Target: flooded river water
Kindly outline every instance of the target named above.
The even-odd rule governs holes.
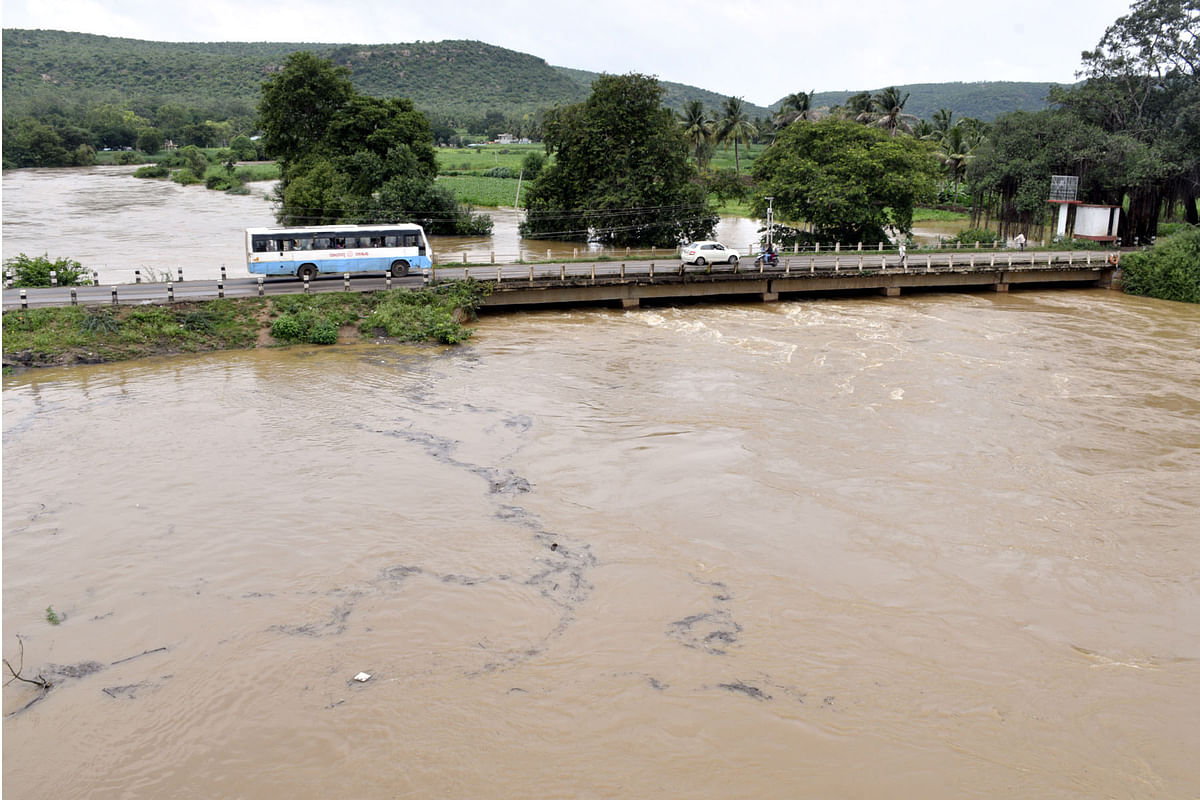
[[[43,700],[29,683],[4,687],[4,789],[15,798],[650,797],[1194,798],[1200,788],[1200,536],[1200,309],[1095,290],[505,314],[481,319],[475,339],[458,348],[371,345],[256,350],[30,372],[3,379],[3,656],[55,684]]]
[[[182,186],[169,181],[132,178],[133,165],[68,169],[29,169],[5,171],[3,178],[3,260],[22,254],[77,260],[89,271],[98,271],[102,283],[133,283],[138,277],[145,281],[177,276],[181,269],[186,279],[218,279],[224,266],[229,277],[247,277],[244,228],[274,225],[274,207],[269,198],[274,183],[249,184],[250,194],[238,196],[208,190],[199,185]],[[513,208],[484,209],[494,223],[490,236],[430,236],[431,245],[439,263],[462,261],[464,254],[472,263],[504,263],[577,257],[589,253],[613,255],[614,251],[575,242],[522,239],[518,230],[523,213]],[[749,218],[722,217],[715,234],[745,254],[757,240],[759,223]]]
[[[936,295],[617,310],[552,310],[484,316],[471,342],[456,348],[371,344],[222,353],[19,373],[3,380],[3,656],[26,676],[52,681],[48,694],[18,680],[4,685],[4,791],[20,798],[322,797],[1197,798],[1200,789],[1200,426],[1200,308],[1095,290]],[[106,261],[163,247],[207,269],[240,262],[240,227],[271,223],[267,201],[105,176],[117,170],[81,171],[69,192],[31,186],[63,179],[39,170],[5,173],[4,249]]]

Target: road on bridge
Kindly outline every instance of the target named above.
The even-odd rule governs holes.
[[[716,273],[731,279],[803,273],[852,274],[864,271],[899,270],[903,267],[897,253],[847,251],[839,253],[781,255],[778,266],[759,267],[750,256],[741,258],[738,264],[682,265],[678,259],[554,263],[440,266],[436,270],[437,282],[467,278],[511,284],[520,281],[539,284],[586,280],[608,282],[677,278],[681,276]],[[306,286],[293,276],[234,278],[223,281],[185,281],[3,290],[3,309],[106,304],[139,305],[227,298],[344,291],[368,292],[394,288],[418,288],[426,284],[420,275],[392,280],[379,273],[351,275],[322,275]],[[1016,268],[1103,262],[1109,254],[1096,251],[1032,251],[944,250],[913,253],[906,258],[908,271],[990,269],[1005,266]]]

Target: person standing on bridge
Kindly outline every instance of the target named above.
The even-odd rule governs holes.
[[[899,263],[902,268],[907,268],[907,259],[906,246],[905,242],[901,242],[898,249],[899,255]]]
[[[1022,231],[1015,236],[1014,242],[1017,246],[1019,250],[1023,250],[1026,242],[1026,238]]]

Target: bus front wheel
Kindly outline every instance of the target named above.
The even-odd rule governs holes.
[[[307,281],[314,280],[318,273],[317,267],[313,264],[304,264],[299,267],[296,274],[299,279]]]
[[[406,277],[408,273],[409,265],[406,261],[399,260],[391,263],[391,273],[393,277],[398,278]]]

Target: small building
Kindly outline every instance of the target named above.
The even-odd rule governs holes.
[[[1049,202],[1057,207],[1055,229],[1057,238],[1074,238],[1114,242],[1118,240],[1121,206],[1082,203],[1076,199],[1079,180],[1077,176],[1052,176]]]

